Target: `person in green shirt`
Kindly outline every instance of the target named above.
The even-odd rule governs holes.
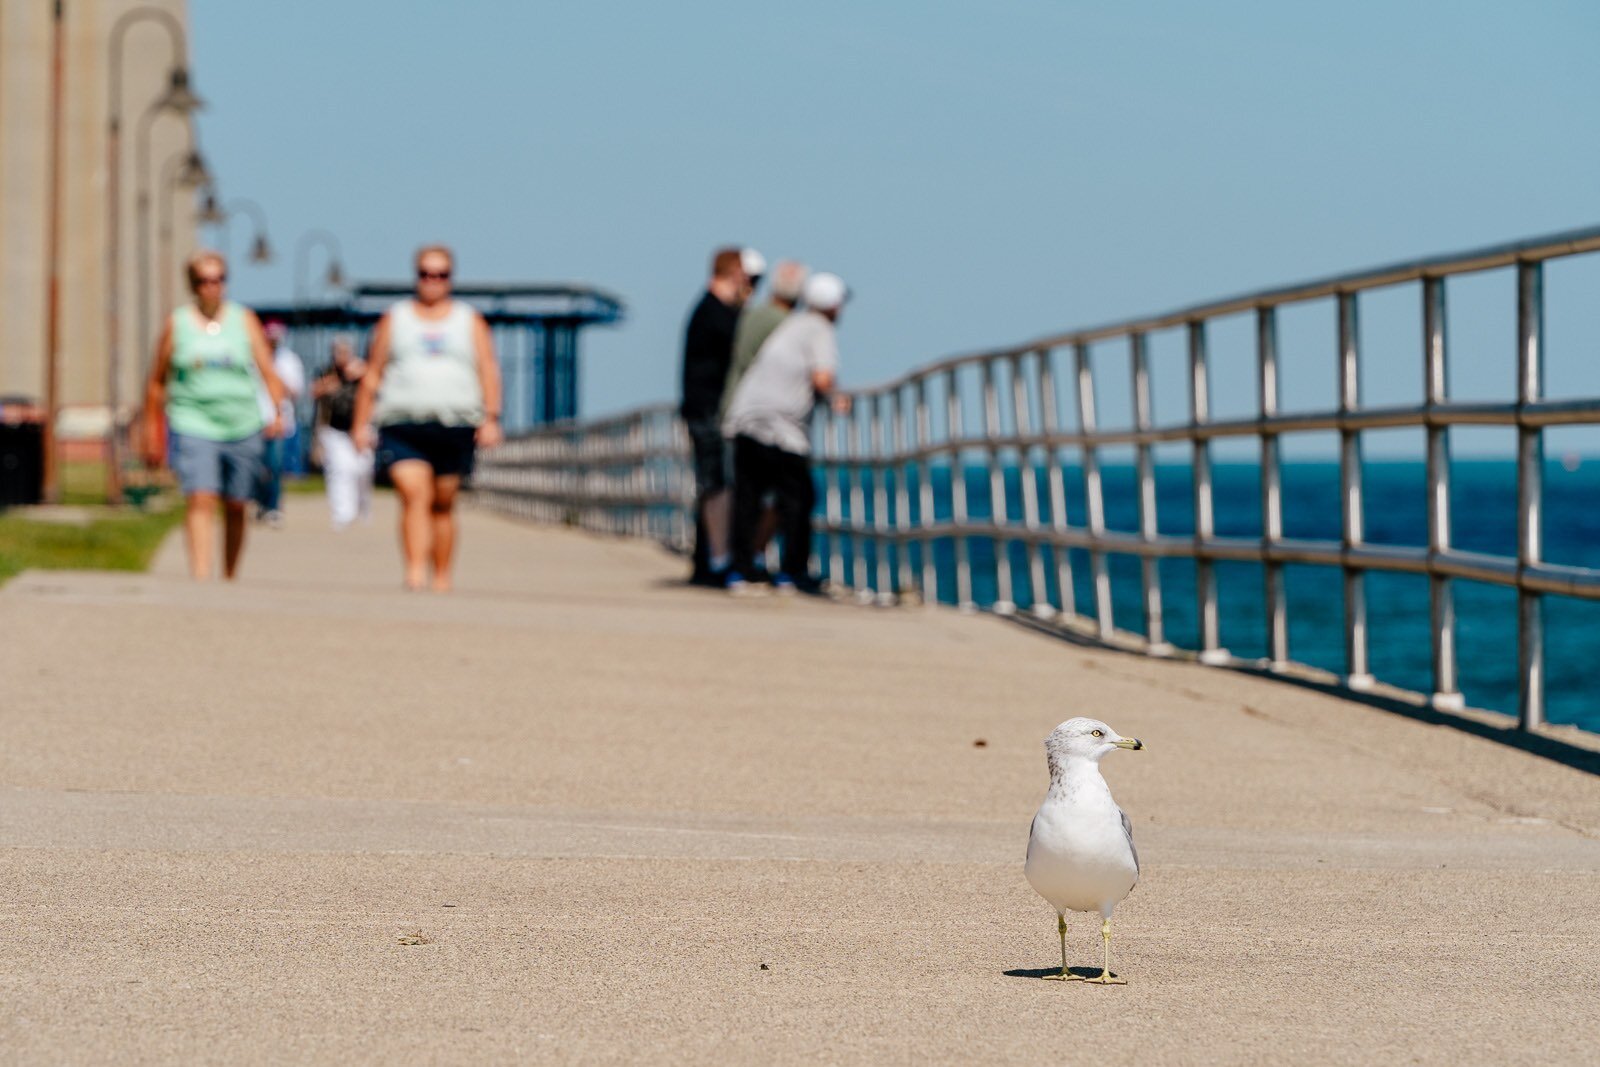
[[[726,416],[727,409],[738,384],[755,360],[762,345],[781,322],[793,311],[801,296],[809,270],[798,261],[784,260],[774,267],[770,301],[760,306],[745,305],[739,314],[734,337],[733,352],[718,415],[719,424]]]
[[[231,581],[236,575],[244,543],[246,508],[262,475],[265,439],[283,434],[281,411],[284,390],[273,368],[271,349],[253,311],[225,299],[226,262],[218,252],[200,251],[191,258],[186,268],[194,301],[171,312],[159,338],[146,390],[143,423],[143,459],[154,469],[167,458],[170,432],[170,460],[186,500],[185,531],[190,573],[196,580],[208,580],[212,573],[217,503],[222,501],[224,517],[223,576]],[[258,385],[264,385],[271,398],[272,415],[265,416],[258,401]]]
[[[782,260],[773,269],[770,301],[760,305],[744,304],[738,317],[729,369],[718,415],[719,425],[726,419],[728,407],[740,382],[756,361],[761,348],[771,334],[794,310],[800,300],[809,272],[806,266],[794,260]],[[762,555],[778,528],[778,514],[772,502],[764,504],[754,538],[756,556]]]

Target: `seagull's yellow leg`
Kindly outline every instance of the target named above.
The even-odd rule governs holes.
[[[1061,970],[1059,976],[1053,976],[1055,980],[1066,981],[1077,981],[1086,980],[1079,976],[1071,974],[1068,968],[1065,939],[1067,926],[1063,915],[1058,912],[1058,931],[1061,947]]]
[[[1101,930],[1104,948],[1104,961],[1102,974],[1098,977],[1086,979],[1087,981],[1099,984],[1126,984],[1126,979],[1114,976],[1110,968],[1110,961],[1111,926],[1109,918],[1104,918]]]

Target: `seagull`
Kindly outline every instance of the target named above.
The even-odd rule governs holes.
[[[1059,725],[1045,741],[1051,784],[1031,828],[1024,874],[1032,887],[1056,910],[1062,955],[1060,981],[1083,980],[1099,984],[1126,984],[1126,980],[1112,975],[1110,962],[1111,918],[1114,907],[1134,888],[1140,871],[1129,819],[1115,803],[1098,766],[1102,757],[1117,748],[1139,751],[1145,746],[1137,739],[1123,738],[1102,721],[1078,716]],[[1065,911],[1100,912],[1105,964],[1099,977],[1083,979],[1070,973],[1067,964]]]

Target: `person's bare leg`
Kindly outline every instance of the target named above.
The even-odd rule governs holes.
[[[231,580],[235,578],[244,543],[246,530],[246,501],[224,500],[223,504],[224,526],[224,546],[223,575],[225,579]]]
[[[186,496],[185,529],[186,547],[191,576],[195,580],[208,581],[212,575],[212,558],[214,539],[214,519],[219,499],[216,494],[200,492]]]
[[[452,587],[452,571],[456,532],[454,508],[461,481],[460,475],[436,476],[433,481],[432,524],[432,562],[433,568],[432,589],[437,592],[448,592]]]
[[[433,473],[431,466],[422,460],[402,460],[390,466],[390,476],[401,502],[400,533],[405,585],[408,589],[424,589],[427,577],[427,560],[432,531]]]
[[[707,536],[708,555],[711,560],[727,560],[731,553],[732,492],[727,487],[706,495],[702,505],[702,514]]]

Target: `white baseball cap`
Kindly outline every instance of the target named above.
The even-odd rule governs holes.
[[[767,263],[763,255],[754,248],[746,247],[741,250],[741,265],[746,275],[753,278],[765,275]]]
[[[838,309],[849,296],[849,291],[842,279],[833,273],[821,272],[811,275],[807,280],[804,291],[804,303],[812,309],[823,311]]]

